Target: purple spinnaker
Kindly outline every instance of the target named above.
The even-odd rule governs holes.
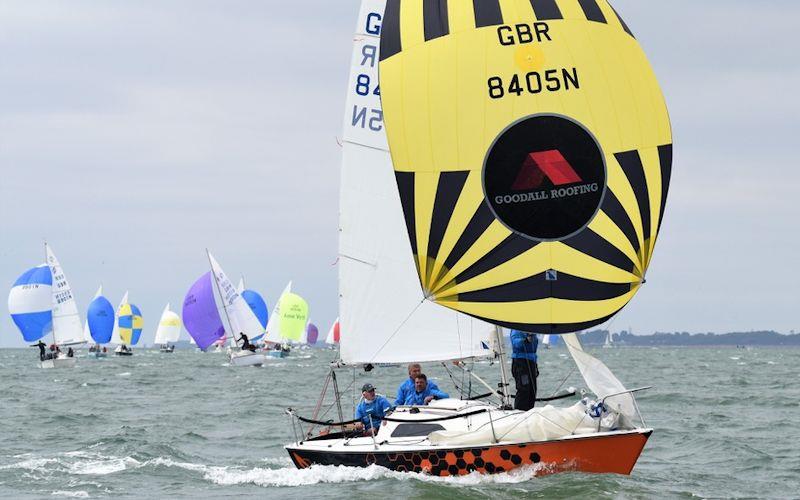
[[[204,350],[226,334],[214,298],[211,271],[202,276],[191,286],[184,300],[182,312],[184,326],[200,349]]]
[[[307,344],[314,345],[317,341],[319,333],[317,326],[310,322],[307,327]]]

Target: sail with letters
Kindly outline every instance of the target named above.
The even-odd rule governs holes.
[[[667,107],[653,72],[633,33],[605,0],[520,2],[512,9],[502,2],[404,2],[389,0],[384,14],[380,70],[381,98],[397,184],[420,283],[427,300],[499,325],[537,333],[569,333],[605,322],[627,304],[644,283],[663,217],[671,173],[672,139]]]
[[[480,344],[492,334],[493,326],[440,307],[425,299],[416,276],[415,265],[406,234],[404,217],[394,178],[384,127],[378,73],[380,33],[384,2],[380,0],[362,2],[355,34],[343,127],[342,164],[340,185],[339,291],[339,310],[341,329],[347,334],[340,344],[340,359],[347,364],[462,359],[487,355]]]
[[[225,340],[225,331],[219,311],[214,298],[214,285],[212,275],[209,271],[196,280],[188,291],[184,299],[182,310],[182,315],[185,328],[198,347],[203,351],[221,339]]]

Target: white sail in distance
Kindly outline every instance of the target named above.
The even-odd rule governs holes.
[[[384,129],[378,83],[378,55],[384,0],[365,0],[361,6],[355,35],[347,97],[344,116],[343,151],[340,191],[339,286],[340,331],[345,334],[340,342],[340,358],[346,364],[384,362],[435,361],[485,356],[489,353],[481,345],[491,337],[494,327],[426,300],[421,289],[412,254]]]
[[[181,319],[176,313],[171,311],[169,302],[162,313],[155,336],[154,344],[161,345],[177,342],[180,336],[181,330]]]
[[[232,344],[236,346],[241,333],[245,334],[250,338],[254,338],[262,335],[264,329],[258,319],[252,311],[250,307],[237,291],[230,279],[209,251],[208,255],[213,274],[224,309],[232,330],[229,334],[233,339]]]
[[[76,344],[83,343],[85,338],[78,311],[78,307],[67,279],[59,262],[49,245],[45,244],[47,262],[52,275],[52,317],[55,343],[61,345]]]

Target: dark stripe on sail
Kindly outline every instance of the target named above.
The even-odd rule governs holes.
[[[476,28],[478,28],[503,24],[503,19],[500,7],[499,0],[473,0],[474,11]]]
[[[433,282],[437,282],[447,270],[452,269],[464,255],[484,233],[495,219],[484,200],[479,206],[460,236],[450,253],[447,257],[443,266]]]
[[[486,318],[475,315],[470,315],[478,319],[493,324],[510,329],[514,329],[526,332],[545,334],[562,334],[582,331],[604,323],[616,314],[619,309],[611,314],[602,318],[582,323],[542,324],[513,323],[500,321],[493,319]]]
[[[435,259],[437,257],[442,241],[458,200],[469,175],[469,171],[462,171],[458,172],[444,172],[440,173],[432,214],[427,253],[428,257]]]
[[[633,273],[636,265],[627,255],[595,232],[587,228],[576,235],[561,242],[566,245],[585,254],[625,271]]]
[[[561,12],[555,0],[530,0],[533,9],[537,20],[563,19]]]
[[[401,0],[387,0],[382,23],[381,31],[380,60],[382,61],[402,51],[400,29],[400,8]]]
[[[426,41],[448,35],[449,33],[448,7],[447,0],[423,0],[423,12],[424,36]]]
[[[400,198],[413,255],[418,255],[415,221],[415,176],[413,172],[395,172]]]
[[[548,281],[544,272],[518,281],[476,291],[458,293],[458,302],[483,303],[497,303],[530,301],[551,298],[580,301],[588,301],[607,300],[619,297],[631,292],[631,283],[607,283],[590,280],[559,272],[556,280]],[[436,299],[447,300],[445,296]]]
[[[606,19],[596,0],[578,0],[580,5],[589,21],[593,21],[603,23],[607,23]]]
[[[635,252],[639,253],[640,245],[635,228],[628,214],[612,191],[608,189],[605,194],[603,204],[601,209],[624,234],[631,244]]]
[[[626,176],[633,190],[636,197],[641,217],[643,228],[643,237],[644,241],[649,240],[651,233],[651,214],[649,200],[649,194],[643,165],[638,151],[637,150],[614,154]]]
[[[659,216],[658,229],[656,230],[660,231],[661,224],[663,220],[671,177],[673,154],[673,148],[672,144],[658,146],[658,151],[659,155],[661,172],[661,207]]]
[[[512,259],[537,246],[539,242],[529,240],[516,234],[512,234],[490,251],[483,257],[456,277],[457,283],[462,283],[507,262]]]
[[[635,37],[625,22],[613,6],[612,6],[609,1],[609,6],[615,14],[623,28],[629,35],[635,38]]]

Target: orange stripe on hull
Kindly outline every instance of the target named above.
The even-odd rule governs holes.
[[[362,467],[375,464],[397,471],[425,473],[438,476],[465,475],[476,471],[482,473],[502,473],[524,466],[537,466],[537,476],[568,471],[592,473],[612,473],[628,475],[633,469],[651,433],[645,432],[600,436],[590,436],[571,439],[513,445],[499,445],[484,447],[449,449],[434,448],[429,450],[400,453],[385,452],[353,453],[329,452],[295,448],[288,451],[298,468],[305,468],[312,464],[343,465]]]

